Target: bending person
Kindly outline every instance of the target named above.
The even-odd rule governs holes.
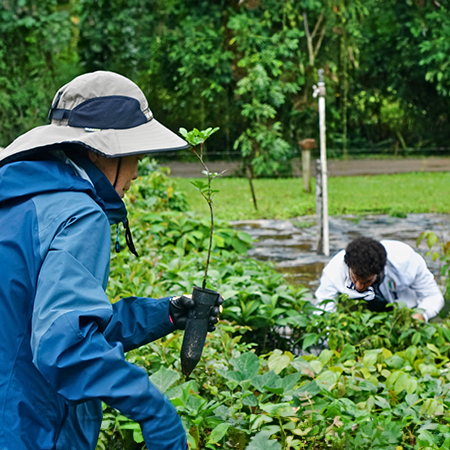
[[[416,308],[421,309],[413,314],[414,318],[427,321],[438,314],[444,304],[444,298],[432,274],[427,267],[423,258],[407,244],[392,240],[383,240],[379,242],[371,238],[361,237],[353,241],[343,250],[334,256],[324,269],[321,278],[319,287],[315,294],[318,307],[330,311],[334,310],[337,297],[341,294],[345,294],[354,299],[358,298],[367,301],[368,310],[379,312],[384,311],[388,303],[403,302],[410,308]],[[326,300],[334,300],[334,302],[323,302]]]

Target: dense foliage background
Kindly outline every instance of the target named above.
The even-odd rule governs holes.
[[[201,361],[188,379],[181,374],[180,353],[183,334],[178,332],[128,353],[128,360],[144,368],[155,385],[171,399],[184,423],[191,449],[282,450],[351,450],[444,450],[450,447],[450,320],[438,318],[429,323],[412,320],[412,311],[399,305],[384,313],[372,313],[365,309],[365,301],[352,301],[342,298],[335,313],[316,314],[308,291],[302,287],[286,285],[284,277],[270,266],[247,258],[246,251],[252,243],[247,234],[231,229],[226,222],[217,221],[215,230],[213,258],[210,266],[208,287],[219,290],[225,296],[224,309],[217,331],[209,334]],[[108,294],[113,301],[131,295],[160,297],[188,292],[202,281],[210,221],[190,213],[183,193],[165,171],[158,170],[152,163],[146,175],[133,185],[128,204],[133,232],[141,256],[138,260],[126,250],[113,256]],[[139,426],[105,405],[104,420],[97,450],[141,450],[145,448]],[[444,260],[443,273],[448,281],[450,243],[441,243],[432,231],[421,234],[420,239],[426,239],[435,257]],[[448,285],[445,295],[449,300]]]
[[[78,74],[99,69],[116,71],[136,81],[145,92],[156,117],[172,129],[219,126],[222,130],[210,139],[209,156],[217,158],[240,157],[251,165],[256,177],[289,174],[289,160],[298,153],[298,140],[317,137],[317,102],[311,95],[318,68],[324,68],[327,91],[327,110],[328,144],[331,156],[345,156],[358,151],[402,156],[419,149],[430,155],[448,146],[450,94],[450,14],[448,2],[431,0],[224,0],[211,2],[203,0],[41,0],[3,0],[0,4],[0,146],[5,146],[29,128],[45,123],[52,97],[58,88]]]

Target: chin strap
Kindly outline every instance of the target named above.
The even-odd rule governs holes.
[[[131,231],[129,225],[128,219],[126,219],[123,223],[125,231],[125,237],[127,245],[130,251],[137,257],[139,257],[139,255],[135,247],[132,237]],[[115,248],[115,250],[118,254],[121,250],[119,240],[119,224],[117,224],[117,234]]]
[[[133,241],[131,231],[129,225],[128,219],[125,219],[123,222],[125,233],[126,242],[129,249],[136,257],[139,257]],[[122,158],[119,158],[116,174],[115,180],[113,186],[115,189],[118,180],[122,161]],[[117,224],[117,234],[116,239],[115,250],[118,254],[121,250],[119,240],[119,224]]]
[[[113,185],[113,186],[115,190],[116,186],[118,179],[120,171],[122,160],[121,156],[118,161],[118,165],[117,167],[115,179]]]

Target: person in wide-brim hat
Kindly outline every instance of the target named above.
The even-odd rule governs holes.
[[[102,401],[139,423],[147,447],[156,450],[188,450],[186,435],[180,418],[171,403],[150,381],[146,371],[126,361],[124,353],[184,327],[194,300],[184,296],[170,296],[160,299],[130,297],[111,304],[105,292],[109,276],[111,240],[111,225],[124,223],[128,247],[137,256],[131,237],[123,195],[137,176],[138,161],[149,152],[178,150],[189,147],[186,142],[154,119],[143,93],[131,80],[112,72],[96,72],[79,76],[57,91],[49,115],[52,124],[32,129],[0,152],[0,297],[0,356],[0,449],[92,449],[96,447],[102,421]],[[211,309],[210,325],[213,329],[219,312],[218,306]],[[116,251],[121,250],[117,236]]]

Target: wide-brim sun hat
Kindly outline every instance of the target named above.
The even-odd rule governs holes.
[[[182,150],[189,148],[189,144],[154,118],[144,94],[136,84],[124,76],[109,71],[99,71],[79,76],[58,90],[54,98],[49,114],[50,124],[35,128],[20,136],[7,147],[0,151],[0,166],[12,161],[22,159],[33,153],[53,148],[62,144],[78,144],[94,152],[109,158],[123,157],[131,155]]]

